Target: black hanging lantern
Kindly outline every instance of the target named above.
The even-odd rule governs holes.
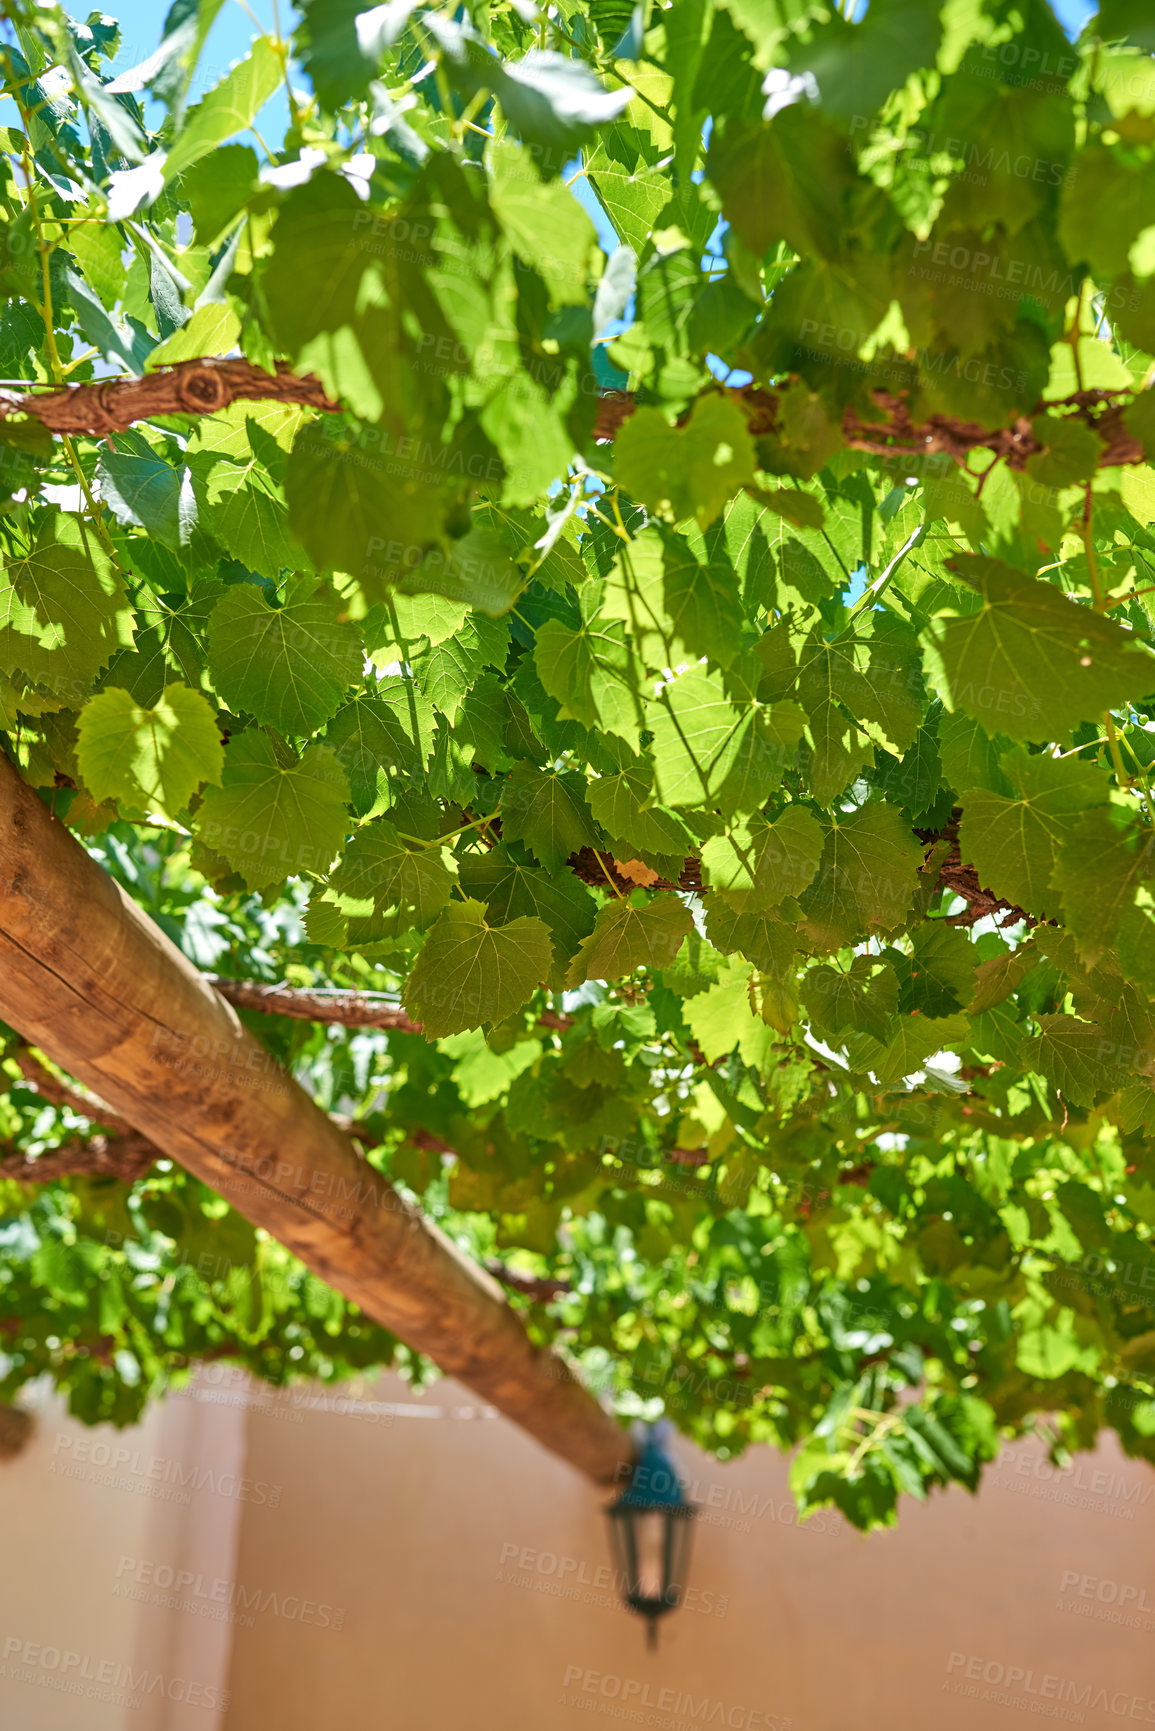
[[[657,1647],[656,1620],[676,1608],[684,1595],[694,1505],[685,1499],[679,1479],[656,1427],[650,1431],[625,1491],[607,1510],[615,1559],[623,1596],[629,1608],[648,1618],[648,1646]]]

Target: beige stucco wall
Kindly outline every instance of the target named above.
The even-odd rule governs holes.
[[[270,1618],[235,1636],[229,1731],[246,1731],[272,1697],[280,1731],[314,1731],[327,1711],[347,1731],[374,1731],[382,1724],[426,1731],[467,1723],[473,1731],[576,1731],[589,1711],[641,1724],[845,1731],[853,1726],[908,1731],[1013,1725],[1091,1690],[1083,1709],[1087,1725],[1155,1721],[1155,1474],[1105,1447],[1065,1480],[1055,1478],[1037,1449],[1014,1449],[977,1500],[953,1491],[922,1506],[907,1502],[898,1529],[864,1538],[827,1513],[801,1530],[794,1524],[783,1461],[763,1450],[724,1467],[681,1445],[679,1458],[705,1511],[695,1536],[691,1608],[668,1619],[658,1654],[646,1654],[642,1628],[598,1581],[608,1561],[598,1502],[570,1472],[501,1420],[396,1420],[377,1434],[350,1418],[311,1414],[300,1427],[263,1417],[249,1421],[249,1463],[268,1479],[312,1488],[277,1521],[243,1524],[237,1573],[245,1577],[292,1580],[320,1595],[340,1594],[349,1611],[341,1631],[307,1633]],[[1079,1593],[1086,1577],[1139,1589],[1126,1607],[1146,1606],[1135,1629],[1087,1618],[1071,1607],[1114,1609]],[[1010,1706],[982,1698],[1001,1668],[1018,1667]],[[427,1398],[447,1412],[470,1397],[441,1384]]]
[[[67,1418],[55,1398],[37,1403],[37,1425],[30,1446],[13,1461],[0,1464],[0,1726],[9,1731],[205,1731],[223,1720],[213,1708],[226,1698],[230,1642],[220,1623],[171,1611],[172,1591],[138,1582],[140,1560],[181,1567],[228,1571],[237,1544],[242,1504],[238,1498],[245,1439],[245,1414],[176,1400],[152,1411],[143,1425],[122,1433],[105,1426],[88,1429]]]
[[[955,1492],[905,1507],[897,1529],[865,1539],[827,1513],[802,1530],[794,1523],[783,1462],[762,1450],[724,1467],[677,1445],[699,1503],[689,1607],[666,1621],[658,1654],[647,1654],[640,1623],[617,1607],[598,1500],[574,1474],[450,1382],[419,1398],[390,1377],[357,1399],[257,1394],[221,1367],[193,1395],[170,1401],[137,1432],[84,1431],[46,1404],[32,1449],[0,1472],[0,1726],[18,1731],[303,1731],[446,1731],[579,1731],[589,1716],[690,1731],[723,1724],[745,1731],[992,1731],[1049,1719],[1100,1727],[1155,1723],[1155,1474],[1105,1446],[1059,1478],[1031,1446],[1008,1451],[977,1499]],[[140,1704],[96,1698],[126,1672]]]

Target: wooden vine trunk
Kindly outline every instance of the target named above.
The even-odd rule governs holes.
[[[0,759],[0,1017],[114,1108],[125,1120],[291,1250],[303,1263],[374,1319],[457,1378],[598,1484],[612,1484],[632,1457],[629,1438],[553,1352],[534,1345],[494,1279],[469,1261],[361,1157],[352,1142],[276,1063],[193,966],[87,853],[5,760]]]

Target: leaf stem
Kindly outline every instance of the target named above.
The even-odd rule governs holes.
[[[874,605],[888,586],[905,557],[925,540],[930,525],[924,521],[912,533],[885,569],[864,592],[851,609],[844,626],[831,641],[837,642],[848,633],[858,617]]]
[[[1137,598],[1155,593],[1155,586],[1137,590],[1133,590],[1127,595],[1105,603],[1104,611],[1109,611],[1127,604]]]
[[[500,815],[500,806],[493,812],[473,820],[457,829],[439,835],[432,839],[414,837],[405,832],[397,831],[397,836],[415,850],[428,850],[443,846],[472,830],[487,826]]]
[[[625,898],[622,892],[618,887],[604,860],[600,851],[596,847],[591,849],[611,889],[618,900],[624,900]]]
[[[1087,562],[1095,610],[1101,614],[1108,609],[1098,569],[1093,540],[1093,497],[1092,484],[1087,482],[1081,528],[1081,537]],[[1132,789],[1136,777],[1127,775],[1120,751],[1119,737],[1113,716],[1108,708],[1102,712],[1103,725],[1114,772],[1121,789]],[[1144,801],[1151,821],[1155,825],[1155,806],[1145,777],[1140,777]]]
[[[53,380],[56,385],[64,385],[65,374],[56,340],[50,265],[51,248],[46,239],[36,191],[34,167],[29,154],[29,116],[14,79],[10,89],[24,128],[21,143],[21,165],[25,177],[28,205],[36,232],[41,265],[42,304],[39,309],[46,334],[46,344]],[[118,571],[123,575],[123,569],[102,517],[102,509],[95,499],[71,438],[61,434],[61,443],[78,482],[97,535]]]
[[[1130,779],[1138,779],[1150,819],[1155,827],[1155,800],[1153,800],[1149,782],[1142,763],[1129,739],[1123,734],[1122,741],[1136,765],[1136,776]]]

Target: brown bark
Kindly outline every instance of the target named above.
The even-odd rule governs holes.
[[[0,391],[0,420],[17,413],[28,414],[56,434],[107,436],[155,416],[211,414],[238,400],[277,401],[338,413],[341,405],[330,399],[316,376],[297,377],[283,362],[271,374],[242,358],[207,358],[182,362],[140,377],[69,386],[47,392]],[[850,407],[842,418],[845,447],[872,454],[896,456],[943,456],[962,465],[974,449],[985,448],[1017,470],[1042,449],[1027,417],[1019,417],[1012,426],[990,429],[939,414],[916,426],[902,397],[875,390],[879,419],[866,422]],[[1145,460],[1143,446],[1124,424],[1122,392],[1088,389],[1039,408],[1063,408],[1098,432],[1104,446],[1098,467],[1127,465]],[[754,435],[773,433],[777,426],[779,397],[788,384],[775,391],[748,385],[730,393],[742,406]],[[637,405],[631,393],[611,391],[599,397],[594,440],[610,442]]]
[[[241,358],[194,359],[140,377],[69,386],[49,392],[0,392],[0,420],[19,412],[34,417],[55,434],[106,436],[127,429],[140,420],[159,416],[212,414],[238,400],[275,401],[335,412],[341,407],[328,398],[319,380],[312,376],[298,377],[281,364],[273,375]]]
[[[236,1007],[293,1018],[350,1027],[365,1027],[421,1035],[422,1023],[414,1020],[401,1008],[372,993],[362,993],[351,989],[291,987],[284,983],[268,983],[205,975],[222,997]],[[573,1017],[545,1010],[538,1017],[538,1025],[560,1032],[571,1027]]]
[[[421,1035],[421,1023],[413,1020],[403,1009],[372,994],[354,991],[299,988],[279,983],[267,983],[205,975],[220,996],[236,1007],[323,1023],[333,1023],[350,1027],[383,1029]]]
[[[66,1106],[79,1114],[119,1132],[127,1132],[130,1127],[106,1106],[104,1102],[82,1093],[54,1074],[27,1048],[22,1048],[14,1056],[23,1076],[44,1098],[58,1106]]]
[[[108,1177],[131,1183],[144,1175],[164,1152],[147,1138],[134,1131],[114,1136],[97,1135],[85,1141],[77,1139],[33,1158],[21,1155],[17,1150],[5,1151],[5,1156],[0,1162],[0,1179],[8,1179],[27,1184],[42,1184],[68,1177]]]
[[[491,1276],[469,1262],[358,1155],[346,1134],[281,1070],[204,978],[56,820],[9,763],[0,761],[0,1017],[110,1106],[139,1133],[220,1193],[249,1220],[273,1234],[317,1274],[412,1347],[424,1353],[597,1483],[612,1484],[632,1457],[629,1439],[554,1353],[534,1345]]]

